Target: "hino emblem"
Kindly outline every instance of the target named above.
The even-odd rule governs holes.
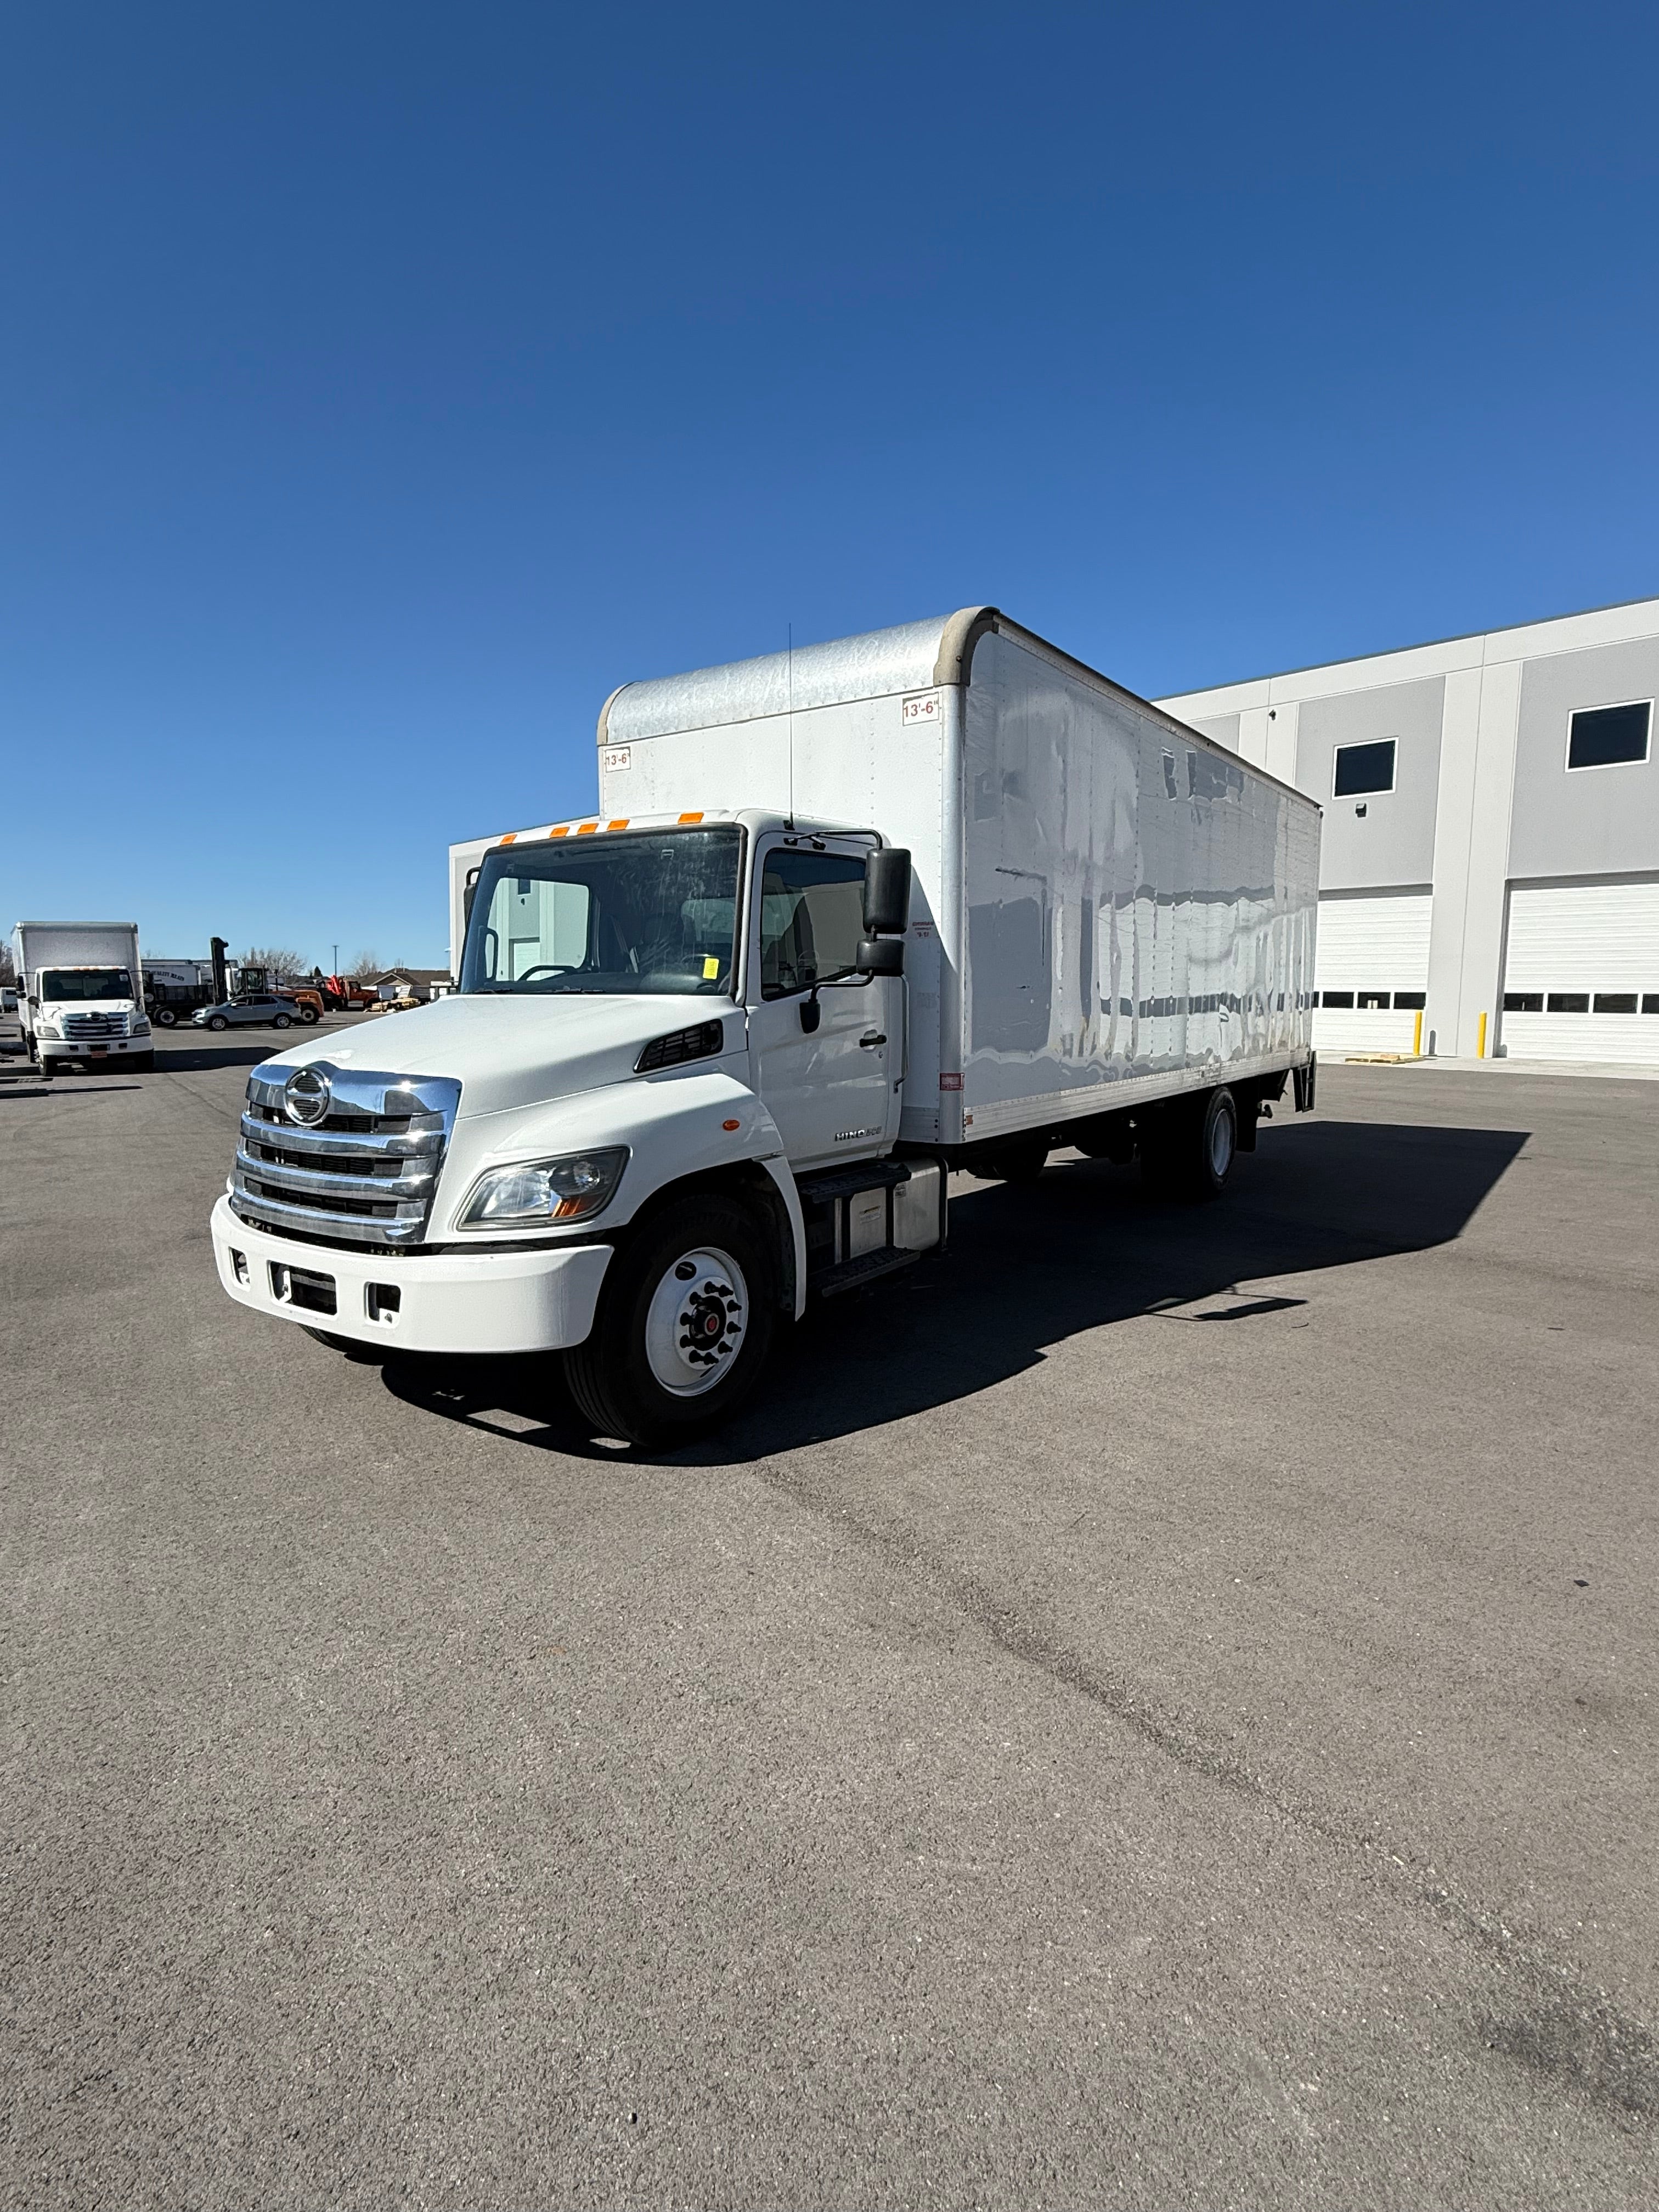
[[[296,1071],[289,1079],[283,1091],[286,1112],[292,1121],[305,1126],[315,1126],[325,1118],[331,1103],[331,1085],[327,1074],[307,1066]]]

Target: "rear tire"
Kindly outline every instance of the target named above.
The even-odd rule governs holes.
[[[1223,1087],[1166,1105],[1139,1134],[1143,1175],[1163,1194],[1194,1200],[1215,1198],[1225,1186],[1237,1152],[1237,1109],[1231,1090]]]
[[[729,1417],[752,1390],[767,1360],[775,1322],[779,1274],[770,1225],[756,1209],[739,1200],[713,1194],[690,1195],[670,1206],[621,1247],[611,1261],[589,1338],[562,1355],[570,1394],[595,1432],[650,1448],[688,1441]]]
[[[1029,1185],[1036,1183],[1044,1170],[1050,1149],[1048,1140],[1042,1138],[1012,1145],[996,1153],[987,1164],[983,1171],[1012,1185]]]
[[[301,1010],[301,1019],[304,1024],[313,1025],[319,1018],[318,1010],[313,1007],[307,1007]]]
[[[169,1030],[177,1024],[178,1013],[173,1007],[157,1007],[153,1018],[156,1026]]]

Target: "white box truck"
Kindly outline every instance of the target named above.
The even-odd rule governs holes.
[[[355,1352],[560,1352],[577,1403],[599,1432],[656,1445],[726,1415],[753,1384],[780,1324],[945,1244],[951,1170],[1029,1179],[1056,1145],[1127,1162],[1195,1196],[1218,1192],[1290,1077],[1298,1109],[1313,1103],[1310,1014],[1320,819],[1316,805],[1000,615],[980,608],[831,644],[620,689],[599,718],[600,807],[592,814],[457,846],[451,854],[458,991],[386,1029],[297,1044],[252,1071],[233,1174],[212,1217],[216,1265],[230,1296]]]
[[[137,927],[132,923],[21,921],[15,925],[13,942],[21,1022],[26,1049],[46,1080],[69,1065],[88,1068],[117,1063],[133,1070],[154,1066],[153,1036],[144,1006]]]

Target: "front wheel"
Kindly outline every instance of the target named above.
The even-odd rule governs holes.
[[[285,1014],[279,1014],[273,1018],[272,1027],[279,1030],[285,1030],[292,1026],[291,1018]]]
[[[755,1209],[738,1200],[714,1194],[684,1198],[648,1223],[616,1254],[589,1338],[564,1355],[567,1380],[578,1407],[599,1433],[649,1447],[684,1441],[727,1418],[752,1389],[766,1361],[776,1319],[777,1267],[769,1227]]]
[[[216,1015],[210,1018],[206,1025],[210,1031],[222,1032],[227,1030],[229,1025],[228,1018],[222,1015]]]

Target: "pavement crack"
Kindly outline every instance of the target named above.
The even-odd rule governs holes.
[[[1510,1984],[1516,2002],[1500,2011],[1470,2004],[1465,2015],[1468,2033],[1487,2050],[1622,2119],[1659,2120],[1659,2039],[1600,1988],[1588,1988],[1537,1941],[1516,1935],[1509,1917],[1463,1903],[1444,1883],[1425,1886],[1404,1850],[1304,1795],[1293,1796],[1262,1772],[1160,1716],[1128,1686],[1040,1629],[976,1576],[953,1572],[908,1530],[851,1506],[822,1485],[763,1459],[755,1470],[769,1488],[835,1524],[894,1566],[922,1580],[1005,1655],[1090,1701],[1157,1752],[1188,1771],[1280,1817],[1297,1830],[1352,1857],[1363,1879],[1437,1925]]]

